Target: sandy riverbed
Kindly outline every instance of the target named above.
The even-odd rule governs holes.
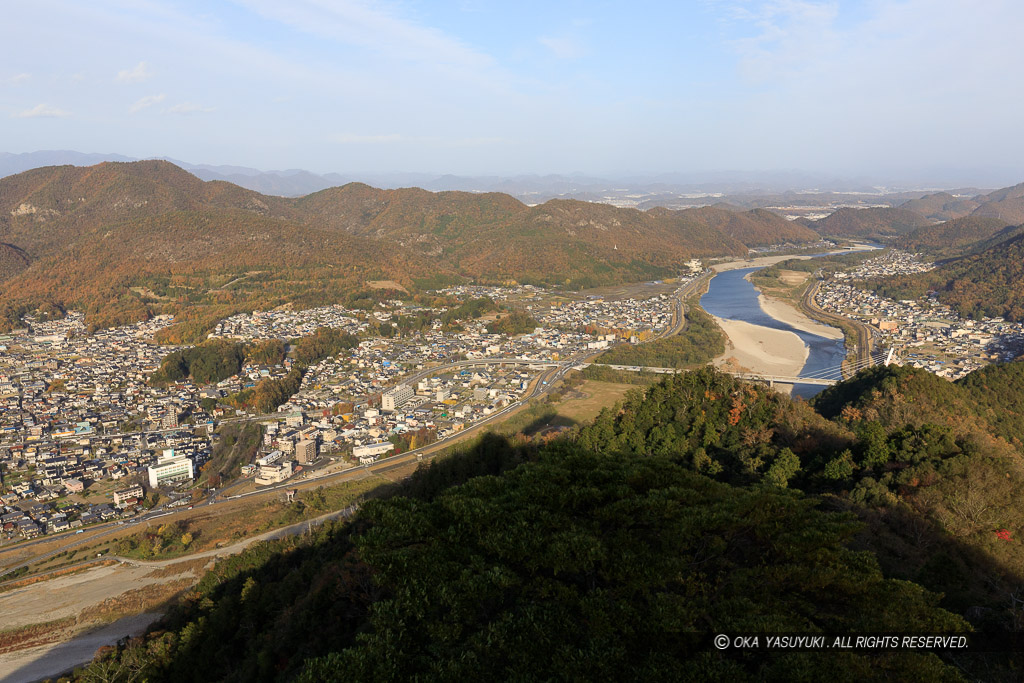
[[[727,335],[728,339],[726,351],[714,361],[717,366],[732,365],[759,373],[789,376],[796,376],[803,367],[809,355],[809,349],[797,335],[792,332],[764,327],[741,321],[721,319],[716,317],[716,321]]]
[[[726,352],[714,360],[716,366],[737,366],[759,373],[790,376],[798,376],[809,356],[809,349],[796,333],[761,326],[741,321],[727,320],[715,317],[716,321],[728,337]],[[766,314],[799,330],[832,339],[840,339],[844,336],[841,330],[817,322],[805,315],[791,304],[759,294],[759,304]],[[792,258],[803,258],[787,255],[774,255],[743,261],[734,261],[713,265],[716,272],[746,268],[756,268],[768,266]]]
[[[716,272],[746,268],[757,268],[764,267],[788,260],[795,259],[807,260],[814,257],[810,255],[772,255],[759,257],[746,260],[739,260],[720,263],[710,265],[709,267]],[[837,250],[834,254],[843,254],[875,249],[877,248],[866,244],[858,244],[853,247],[842,250]]]
[[[842,331],[837,328],[820,323],[810,318],[787,302],[771,298],[761,294],[759,298],[760,307],[766,314],[799,330],[831,339],[841,339],[845,336]]]
[[[97,628],[66,642],[49,644],[0,655],[0,672],[5,683],[28,683],[56,676],[90,660],[99,647],[113,643],[126,636],[136,636],[144,633],[148,626],[160,617],[160,613],[145,613],[120,619],[110,624]]]

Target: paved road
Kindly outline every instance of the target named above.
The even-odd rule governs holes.
[[[825,320],[842,329],[841,323],[847,323],[854,326],[857,336],[856,342],[857,348],[856,367],[862,367],[870,362],[874,339],[871,327],[861,322],[825,311],[816,304],[814,298],[821,284],[820,280],[813,283],[805,292],[801,301],[801,305],[807,312],[820,319]]]
[[[144,566],[160,568],[179,563],[204,558],[223,557],[236,554],[256,541],[278,539],[304,532],[327,521],[341,517],[349,518],[358,510],[358,505],[351,505],[343,509],[331,512],[284,527],[270,530],[227,546],[171,558],[152,560],[143,560],[111,554],[89,558],[70,564],[59,567],[60,572],[111,560],[135,566]],[[51,569],[39,573],[19,577],[13,581],[19,581],[38,575],[45,575],[51,573]],[[38,562],[53,554],[49,554],[31,561]],[[76,543],[71,546],[66,546],[62,551],[80,544]]]
[[[545,364],[550,366],[542,372],[534,382],[532,390],[520,400],[495,412],[462,431],[429,445],[397,455],[382,458],[369,465],[352,468],[308,479],[292,480],[246,493],[226,496],[224,491],[218,491],[202,505],[213,504],[222,498],[233,500],[255,496],[275,495],[283,489],[302,489],[322,486],[365,476],[368,472],[377,474],[405,466],[449,445],[453,441],[478,431],[507,416],[531,400],[549,392],[558,380],[574,367],[589,357],[581,355],[558,363],[509,359],[483,359],[457,362],[422,371],[416,378],[453,368],[484,364]],[[64,536],[69,542],[55,549],[0,571],[2,577],[18,569],[39,563],[61,553],[121,531],[127,526],[170,515],[183,510],[179,509],[159,509],[128,520],[108,522],[88,529],[87,533],[81,534],[68,533],[44,536],[39,539],[0,550],[20,550],[41,543],[49,543]]]
[[[301,489],[335,483],[360,476],[364,476],[366,472],[379,473],[405,466],[449,445],[453,442],[490,425],[522,407],[531,400],[547,393],[571,370],[578,365],[585,364],[600,353],[578,355],[563,361],[550,361],[515,358],[486,358],[455,361],[424,369],[403,379],[403,383],[412,383],[434,374],[459,368],[486,365],[521,365],[546,367],[533,383],[533,389],[520,400],[501,409],[461,431],[437,442],[408,452],[380,459],[369,465],[352,468],[307,479],[293,480],[237,495],[226,495],[231,490],[245,482],[237,482],[212,494],[202,505],[212,505],[219,501],[274,494],[283,489]],[[0,571],[0,578],[23,567],[39,563],[63,552],[108,536],[123,529],[124,525],[131,525],[173,514],[181,510],[160,508],[143,515],[127,520],[109,522],[89,528],[79,539],[74,532],[43,536],[35,540],[0,549],[0,555],[7,550],[18,550],[66,537],[71,541],[56,549]],[[675,294],[675,309],[672,325],[656,339],[678,334],[686,325],[684,301],[712,274],[707,274],[682,286]],[[223,420],[220,424],[237,422],[266,420],[280,417],[280,413],[252,416],[245,416]]]
[[[691,296],[716,273],[712,272],[703,275],[692,281],[685,284],[675,292],[675,307],[672,326],[656,338],[660,338],[672,336],[678,334],[684,330],[686,326],[685,307],[685,300]]]

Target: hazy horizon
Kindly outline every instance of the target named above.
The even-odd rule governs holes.
[[[792,173],[859,179],[867,183],[915,183],[940,187],[1009,185],[1024,179],[1024,139],[1014,133],[1024,93],[1006,80],[1024,64],[1015,36],[1024,23],[1024,5],[997,0],[978,8],[956,0],[857,2],[798,0],[710,0],[633,4],[627,9],[581,2],[496,4],[481,0],[378,2],[343,0],[236,0],[229,2],[99,0],[86,6],[61,0],[39,0],[7,8],[8,19],[0,29],[8,53],[0,69],[0,149],[14,153],[62,149],[188,160],[192,163],[332,173],[409,173],[504,176],[557,174],[615,178],[669,174]]]

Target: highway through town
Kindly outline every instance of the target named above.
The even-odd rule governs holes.
[[[453,442],[484,429],[505,418],[532,400],[549,393],[568,372],[578,366],[585,365],[599,353],[580,354],[564,361],[541,360],[518,358],[485,358],[454,361],[423,369],[402,379],[403,383],[413,383],[433,375],[458,369],[496,365],[522,365],[542,368],[542,373],[533,381],[531,390],[518,401],[498,410],[459,432],[426,446],[380,459],[371,464],[348,468],[340,471],[286,482],[231,496],[230,491],[246,484],[248,480],[237,482],[223,489],[211,492],[209,498],[189,507],[213,505],[219,501],[273,495],[285,489],[302,489],[333,484],[352,479],[363,477],[368,473],[379,474],[407,466],[445,448]],[[0,557],[7,552],[52,542],[62,537],[68,538],[69,542],[49,552],[0,570],[0,578],[22,568],[37,564],[62,553],[122,531],[126,525],[133,525],[186,511],[161,507],[128,520],[110,521],[86,529],[84,533],[66,532],[46,536],[0,549]],[[672,324],[657,339],[677,334],[685,329],[686,322],[684,301],[695,293],[700,285],[708,280],[708,273],[683,285],[674,293],[675,305]],[[224,419],[221,423],[251,422],[280,418],[281,412]]]
[[[295,480],[236,495],[226,495],[233,487],[213,492],[208,499],[189,507],[212,505],[221,500],[234,500],[256,496],[276,495],[279,491],[287,489],[303,489],[333,484],[347,480],[365,477],[368,473],[379,474],[418,462],[426,455],[443,449],[456,440],[477,432],[508,416],[530,401],[547,393],[575,366],[586,361],[587,357],[579,356],[562,362],[542,361],[523,359],[481,359],[456,362],[424,370],[404,381],[416,381],[434,373],[465,367],[499,364],[547,365],[534,381],[531,389],[523,398],[489,415],[463,430],[446,438],[420,448],[380,459],[369,465],[359,466],[320,476]],[[176,509],[159,508],[128,520],[112,521],[88,528],[83,534],[68,532],[46,536],[0,549],[0,555],[10,551],[19,551],[35,545],[50,543],[62,537],[70,541],[57,548],[0,570],[0,578],[24,567],[38,564],[59,554],[106,537],[123,530],[126,525],[134,525],[186,511],[183,507]],[[279,415],[241,418],[251,420],[268,419]],[[244,485],[245,481],[235,485]]]

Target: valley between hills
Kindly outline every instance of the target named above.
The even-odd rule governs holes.
[[[2,635],[5,649],[47,648],[88,626],[142,613],[161,613],[155,625],[102,650],[70,676],[76,680],[361,680],[432,675],[482,678],[517,672],[587,678],[599,671],[737,680],[832,675],[837,665],[861,678],[1011,680],[1016,669],[1024,556],[1019,549],[1024,376],[1018,349],[1021,186],[967,198],[926,195],[889,208],[841,209],[820,220],[789,219],[763,208],[628,209],[558,198],[533,207],[502,194],[380,190],[356,183],[297,198],[272,197],[218,181],[204,182],[165,161],[36,169],[0,180],[0,304],[5,315],[0,386],[5,522],[3,601],[124,571],[143,582],[127,594],[109,581],[93,604],[37,622],[27,615]],[[847,321],[834,342],[899,349],[894,365],[849,360],[827,389],[806,401],[727,374],[750,369],[767,337],[746,338],[700,308],[713,261],[750,267],[758,254],[773,254],[751,280],[774,298],[760,307],[792,327],[820,334],[822,325],[793,311],[812,292],[804,313]],[[980,633],[1000,645],[987,651],[758,655],[710,650],[709,633]],[[808,258],[852,240],[883,240],[885,250]],[[161,469],[189,460],[189,477],[159,479]],[[966,361],[955,374],[944,354]]]

